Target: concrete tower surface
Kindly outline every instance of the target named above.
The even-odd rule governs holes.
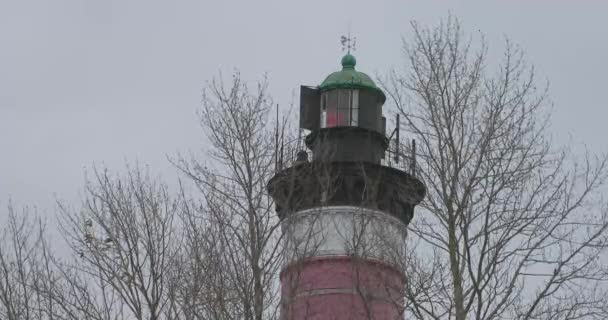
[[[296,160],[285,165],[279,164],[275,176],[268,182],[268,189],[274,200],[284,234],[284,252],[285,262],[281,274],[281,317],[286,320],[323,319],[347,320],[370,319],[401,319],[404,306],[403,287],[405,276],[402,267],[407,225],[414,215],[414,208],[425,196],[425,185],[415,177],[415,148],[400,148],[398,127],[391,135],[394,141],[386,135],[386,120],[381,113],[386,97],[369,76],[355,69],[357,59],[349,53],[342,58],[342,70],[331,74],[317,87],[301,87],[300,108],[300,127],[308,132],[304,140],[307,150],[299,150]],[[408,150],[408,155],[402,154],[399,149]]]

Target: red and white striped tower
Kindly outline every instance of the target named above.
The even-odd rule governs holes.
[[[382,114],[382,106],[386,99],[384,94],[367,75],[355,70],[356,59],[349,53],[342,58],[342,70],[331,74],[317,87],[301,87],[300,127],[309,131],[305,138],[306,150],[299,151],[296,161],[284,168],[280,163],[277,172],[267,186],[275,202],[285,236],[285,264],[281,272],[282,300],[281,317],[286,320],[323,319],[347,320],[368,319],[400,319],[404,307],[403,292],[404,274],[399,266],[403,259],[407,224],[413,218],[414,208],[425,196],[425,187],[414,175],[414,157],[402,155],[397,148],[388,149],[390,139],[386,134],[386,121]],[[385,157],[399,161],[404,170],[385,165]],[[398,129],[390,136],[396,136],[398,146]]]

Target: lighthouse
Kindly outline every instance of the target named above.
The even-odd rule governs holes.
[[[284,263],[280,274],[281,288],[281,320],[316,320],[401,319],[405,304],[403,297],[406,275],[404,271],[406,228],[414,214],[414,207],[424,199],[425,186],[415,175],[415,148],[400,148],[398,127],[389,134],[383,111],[386,96],[368,75],[356,69],[356,58],[349,52],[341,59],[341,70],[331,73],[317,86],[302,86],[300,93],[300,128],[305,134],[302,147],[291,162],[286,158],[268,184],[268,190],[275,202],[283,233]]]

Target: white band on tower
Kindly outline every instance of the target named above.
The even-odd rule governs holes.
[[[299,211],[288,216],[283,222],[282,226],[285,236],[285,253],[286,263],[290,264],[305,259],[330,256],[354,256],[367,259],[377,260],[391,265],[395,265],[402,261],[405,253],[406,225],[401,221],[381,211],[353,206],[328,206]]]

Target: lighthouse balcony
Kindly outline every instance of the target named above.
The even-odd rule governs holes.
[[[406,172],[395,168],[367,162],[339,161],[326,162],[318,161],[298,163],[277,173],[268,183],[268,189],[275,202],[277,212],[280,218],[285,218],[291,213],[306,209],[327,206],[357,206],[365,208],[381,210],[391,215],[407,224],[413,218],[414,208],[424,197],[426,190],[423,183],[414,176]]]

